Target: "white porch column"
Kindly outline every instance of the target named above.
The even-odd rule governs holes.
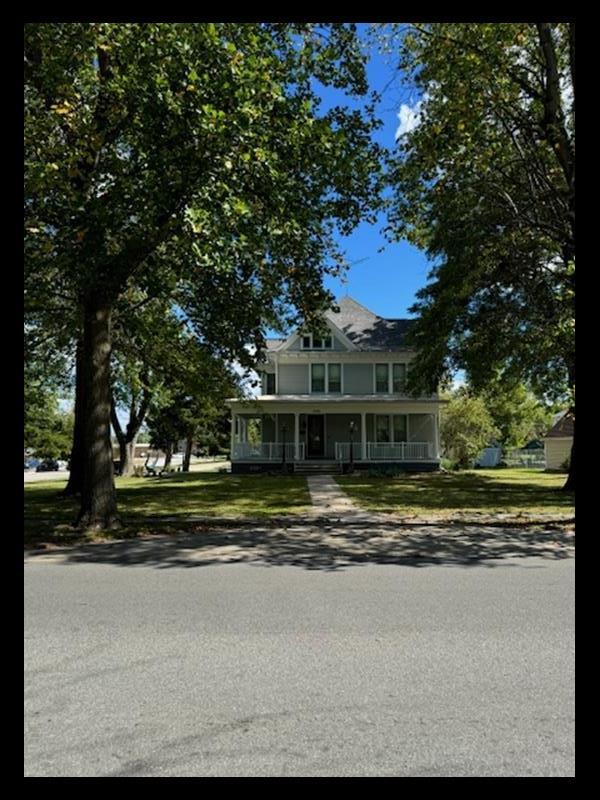
[[[294,412],[294,456],[295,460],[299,460],[300,455],[299,450],[299,412]]]
[[[435,443],[436,449],[435,458],[440,459],[441,452],[440,441],[440,418],[439,411],[434,415],[435,433]]]
[[[363,461],[367,459],[367,444],[366,421],[366,412],[361,412],[361,458]]]

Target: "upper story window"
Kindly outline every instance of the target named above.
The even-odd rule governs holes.
[[[325,364],[311,364],[311,392],[316,393],[325,393],[325,376],[326,368]]]
[[[392,366],[392,379],[393,385],[392,392],[400,394],[404,393],[406,380],[406,364],[394,363]]]
[[[391,392],[397,394],[403,394],[405,390],[406,378],[406,365],[402,363],[386,364],[388,363],[380,363],[375,365],[375,393],[390,393],[390,367],[391,369]]]
[[[332,335],[324,336],[319,336],[311,334],[304,334],[302,337],[301,347],[305,350],[314,350],[333,349]]]
[[[266,373],[266,379],[265,386],[267,395],[274,395],[276,392],[275,373]]]
[[[341,393],[341,364],[311,364],[311,393],[318,393],[325,392],[332,393]]]
[[[327,364],[328,390],[329,393],[341,393],[341,364]]]
[[[389,364],[375,364],[375,393],[389,393]]]

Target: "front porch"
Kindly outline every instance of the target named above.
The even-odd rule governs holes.
[[[278,465],[290,471],[305,465],[330,464],[333,469],[352,464],[357,468],[365,468],[375,464],[393,465],[408,469],[438,469],[439,463],[438,412],[402,413],[385,409],[386,413],[361,411],[356,413],[329,412],[305,413],[300,411],[267,413],[246,411],[240,412],[234,409],[232,415],[231,459],[233,472],[271,470]]]

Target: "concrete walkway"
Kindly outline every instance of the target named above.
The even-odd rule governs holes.
[[[333,516],[337,519],[368,522],[381,520],[381,515],[366,511],[357,506],[353,502],[330,475],[307,476],[307,482],[313,506],[312,513],[318,516]]]

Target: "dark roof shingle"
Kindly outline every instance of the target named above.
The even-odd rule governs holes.
[[[562,413],[560,417],[548,432],[545,438],[563,438],[572,437],[574,433],[574,419],[572,413],[568,411]]]
[[[375,314],[347,295],[338,301],[339,312],[328,311],[326,315],[347,337],[359,350],[395,350],[406,346],[406,334],[414,321],[407,319],[386,319]]]

